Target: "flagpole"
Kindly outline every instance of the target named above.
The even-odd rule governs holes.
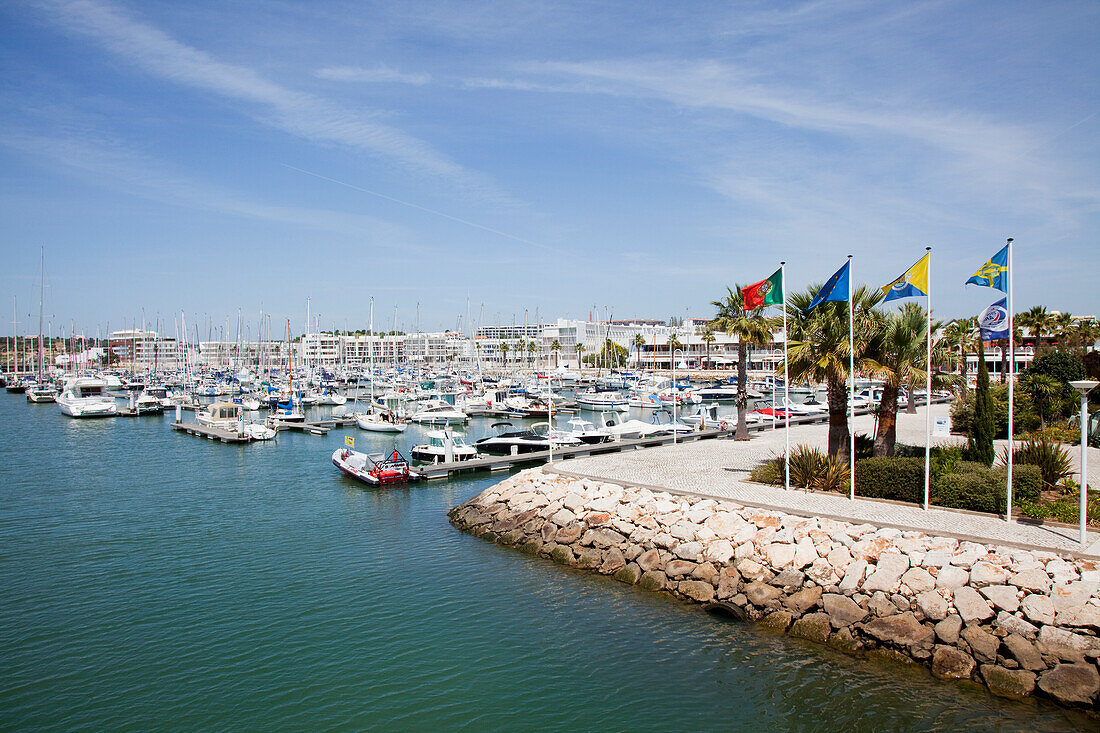
[[[853,501],[855,497],[855,441],[854,408],[855,386],[854,353],[854,317],[853,294],[853,284],[851,268],[852,255],[848,255],[848,291],[849,313],[850,361],[849,427],[850,441],[849,467],[850,471],[850,497]]]
[[[927,288],[926,295],[927,299],[926,348],[926,430],[924,500],[924,509],[928,510],[930,501],[930,458],[931,436],[931,321],[931,263],[930,259],[931,247],[926,247],[928,260],[927,274]],[[915,399],[915,395],[910,395],[910,399]]]
[[[789,407],[790,403],[789,396],[788,353],[788,343],[789,339],[787,327],[785,261],[781,261],[781,286],[783,317],[784,357],[784,379],[785,397],[784,410],[785,416],[784,420],[785,434],[785,489],[790,490],[789,464],[790,446],[789,423]]]
[[[1013,265],[1012,238],[1007,238],[1007,244],[1008,252],[1007,256],[1008,294],[1008,317],[1009,371],[1008,394],[1008,447],[1007,454],[1006,521],[1011,524],[1012,520],[1014,429],[1014,385],[1015,379],[1014,350],[1014,334]]]

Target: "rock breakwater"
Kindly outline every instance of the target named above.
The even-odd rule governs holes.
[[[925,665],[937,678],[979,681],[997,695],[1015,699],[1039,694],[1066,706],[1100,709],[1100,569],[1095,562],[1043,552],[990,546],[915,532],[792,515],[725,502],[575,478],[531,468],[506,479],[449,512],[452,524],[466,532],[574,567],[612,576],[622,582],[725,610],[738,617],[851,654]]]

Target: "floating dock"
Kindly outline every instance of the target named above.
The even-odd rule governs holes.
[[[235,443],[235,444],[251,442],[251,438],[246,435],[241,435],[234,431],[211,427],[203,426],[196,423],[173,422],[172,427],[174,430],[201,437],[226,443]]]

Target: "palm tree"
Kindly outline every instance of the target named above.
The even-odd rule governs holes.
[[[1053,317],[1043,305],[1031,307],[1028,311],[1015,315],[1015,323],[1030,330],[1033,339],[1036,355],[1040,351],[1043,336],[1049,332],[1053,325]]]
[[[901,385],[912,385],[926,380],[926,311],[917,304],[909,302],[901,310],[886,317],[879,330],[870,340],[864,365],[871,374],[883,381],[883,391],[877,410],[877,424],[873,450],[874,456],[893,456],[896,439],[896,426],[898,397]],[[909,404],[915,408],[915,396],[910,388]]]
[[[578,368],[583,374],[583,369],[582,354],[586,349],[583,343],[577,343],[574,348],[577,353],[578,363]]]
[[[1041,427],[1045,429],[1048,416],[1054,403],[1061,396],[1062,385],[1052,377],[1046,374],[1033,374],[1026,378],[1025,385],[1030,393],[1033,404],[1040,417]]]
[[[814,286],[803,292],[788,295],[788,323],[791,340],[788,346],[789,372],[791,381],[825,383],[828,391],[829,421],[829,454],[849,463],[849,430],[847,408],[848,392],[849,364],[850,355],[848,303],[828,301],[810,311],[809,306],[820,286]],[[862,363],[869,337],[877,332],[882,316],[874,308],[883,298],[881,290],[860,285],[853,293],[854,344],[857,370]]]
[[[738,340],[738,381],[737,400],[738,418],[734,440],[748,440],[748,434],[746,418],[747,404],[747,370],[749,350],[752,346],[763,346],[774,340],[773,331],[777,324],[777,318],[764,316],[759,308],[746,312],[740,284],[736,284],[733,288],[727,287],[728,294],[721,300],[711,302],[718,310],[716,317],[710,322],[713,328],[722,330],[731,335],[736,335]]]
[[[556,369],[558,365],[559,353],[562,348],[560,341],[558,339],[554,339],[551,344],[550,347],[551,352],[554,354],[555,367]]]
[[[633,339],[633,346],[635,347],[638,358],[638,364],[641,368],[641,350],[646,342],[644,337],[641,333],[637,333]]]
[[[510,349],[508,342],[501,342],[500,348],[502,356],[504,363],[504,369],[507,370],[507,356]]]
[[[710,345],[716,341],[716,337],[709,325],[704,328],[700,338],[705,345],[706,350],[705,361],[709,363],[709,355]]]

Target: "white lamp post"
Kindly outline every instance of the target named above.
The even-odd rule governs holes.
[[[678,429],[677,431],[678,415],[678,408],[679,394],[676,385],[676,378],[675,373],[676,365],[675,360],[677,352],[683,356],[683,349],[674,349],[671,366],[672,370],[672,386],[673,408],[673,444],[677,444]]]
[[[1088,412],[1087,405],[1089,392],[1098,385],[1098,381],[1088,380],[1076,380],[1069,383],[1081,394],[1081,413],[1080,500],[1079,518],[1080,528],[1080,542],[1083,546],[1086,541],[1087,484],[1087,458],[1088,436]]]

